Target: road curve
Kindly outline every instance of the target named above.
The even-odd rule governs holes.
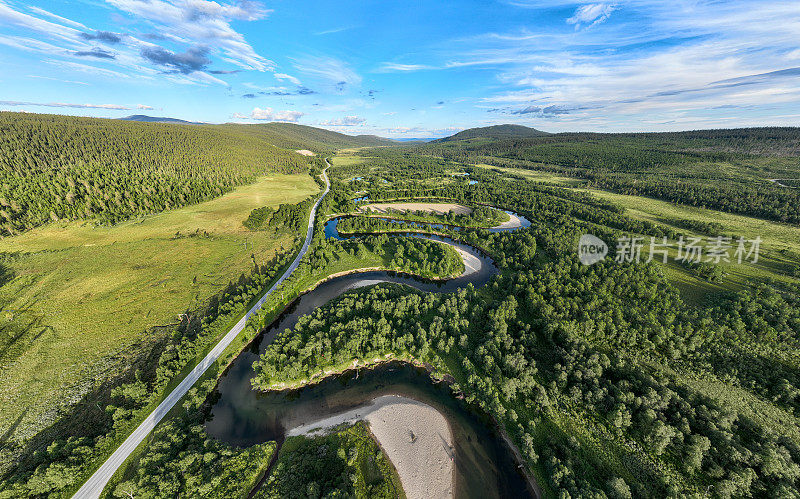
[[[130,435],[83,485],[73,497],[78,498],[98,498],[106,485],[116,471],[170,410],[178,403],[194,384],[234,340],[243,329],[249,317],[260,309],[267,297],[274,292],[285,279],[292,274],[309,248],[313,235],[314,224],[317,208],[329,191],[330,183],[326,172],[327,168],[321,173],[326,185],[323,194],[314,205],[310,214],[306,238],[299,253],[286,271],[274,284],[212,349],[207,355]],[[330,163],[325,159],[326,164],[330,168]]]

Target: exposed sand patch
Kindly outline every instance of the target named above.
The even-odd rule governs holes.
[[[531,223],[525,224],[520,217],[513,213],[507,213],[511,218],[507,221],[501,223],[493,228],[509,229],[513,229],[525,227],[530,225]]]
[[[303,149],[301,150],[296,150],[295,152],[305,156],[316,156],[316,154],[309,150]]]
[[[373,434],[397,470],[404,490],[409,499],[427,499],[452,498],[454,494],[454,455],[452,431],[446,418],[432,407],[416,400],[394,395],[385,395],[372,400],[369,405],[348,411],[289,431],[286,436],[315,434],[345,423],[352,424],[359,420],[367,420]]]
[[[468,214],[472,213],[472,209],[463,205],[452,203],[419,203],[409,202],[407,203],[374,203],[361,206],[359,210],[364,211],[368,208],[371,208],[373,212],[382,213],[388,213],[389,209],[404,211],[423,211],[441,215],[446,214],[452,210],[456,214]]]
[[[449,244],[461,257],[464,264],[464,271],[460,277],[467,276],[479,272],[483,266],[482,260],[475,255],[469,252],[461,246]]]

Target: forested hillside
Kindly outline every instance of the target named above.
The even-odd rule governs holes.
[[[305,126],[276,123],[261,125],[188,125],[137,122],[21,113],[0,113],[0,235],[13,235],[51,221],[89,219],[107,225],[136,216],[153,213],[194,203],[218,196],[267,173],[303,172],[322,159],[302,156],[291,149],[309,148],[324,151],[337,147],[384,143],[388,141],[372,137],[354,137]]]
[[[271,138],[271,143],[280,147],[294,149],[305,148],[320,151],[329,151],[340,148],[391,145],[396,144],[395,141],[371,135],[364,135],[352,136],[324,129],[303,125],[288,123],[273,122],[259,125],[224,125],[228,127],[235,127],[247,129],[259,134],[268,134]]]
[[[444,142],[474,139],[492,139],[515,138],[525,138],[546,136],[551,134],[536,129],[519,125],[505,124],[507,125],[497,125],[484,127],[472,128],[459,132],[451,136],[440,139],[432,142]]]
[[[756,128],[747,129],[694,131],[689,132],[626,134],[566,133],[547,136],[476,141],[448,141],[418,147],[417,152],[459,161],[552,172],[587,180],[589,186],[626,194],[642,195],[693,206],[704,207],[783,222],[800,223],[800,190],[793,188],[792,182],[800,178],[800,128]],[[773,179],[787,179],[779,184]]]

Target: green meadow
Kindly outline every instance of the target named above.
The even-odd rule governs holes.
[[[674,224],[675,219],[703,222],[712,221],[721,225],[724,234],[735,239],[730,254],[732,262],[719,262],[722,277],[712,282],[703,278],[674,260],[678,254],[673,240],[667,264],[663,266],[664,274],[680,291],[683,297],[693,303],[698,303],[718,292],[743,290],[754,283],[773,279],[786,282],[797,281],[794,273],[800,258],[800,227],[747,216],[703,208],[678,204],[642,196],[622,194],[608,191],[581,187],[583,180],[561,176],[545,171],[477,165],[496,171],[520,176],[532,181],[577,189],[624,208],[626,216],[667,226],[679,232],[696,237],[702,237],[707,244],[709,236],[679,227]],[[735,242],[740,236],[748,240],[761,237],[758,263],[744,262],[740,264],[732,259],[736,246]],[[649,249],[649,238],[645,238],[643,256],[647,258]]]
[[[113,364],[108,359],[127,355],[133,344],[148,336],[144,331],[178,322],[177,314],[202,302],[255,264],[266,264],[279,250],[293,246],[296,235],[271,231],[251,232],[241,225],[254,208],[299,202],[320,190],[308,174],[270,175],[213,200],[108,227],[97,227],[87,222],[55,223],[33,229],[21,235],[0,239],[5,278],[0,281],[0,358],[2,362],[0,427],[15,429],[14,439],[27,437],[51,421],[53,409],[76,393],[77,385],[87,379],[114,374],[102,371]]]

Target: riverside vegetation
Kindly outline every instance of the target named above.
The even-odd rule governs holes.
[[[165,392],[244,311],[249,302],[267,286],[290,261],[300,241],[292,217],[273,219],[266,230],[253,232],[241,224],[253,209],[266,206],[287,213],[306,210],[308,205],[294,206],[320,190],[310,175],[319,173],[321,161],[276,146],[313,149],[321,154],[336,147],[382,142],[368,138],[355,138],[309,127],[275,124],[256,127],[155,124],[0,112],[0,163],[4,236],[0,236],[0,357],[2,361],[0,495],[69,494]],[[93,207],[90,211],[74,209],[77,205]]]
[[[361,150],[333,162],[331,191],[320,207],[312,248],[300,268],[247,325],[244,342],[270,323],[290,299],[330,275],[364,267],[391,268],[433,277],[459,274],[458,257],[440,244],[382,234],[386,221],[363,217],[345,219],[366,236],[342,241],[324,240],[322,224],[329,214],[357,213],[353,199],[367,195],[371,202],[421,198],[513,210],[531,220],[531,228],[495,234],[479,228],[435,230],[485,250],[501,271],[486,286],[445,294],[424,294],[404,286],[384,284],[351,291],[300,319],[296,327],[277,336],[256,365],[255,387],[262,389],[308,379],[356,360],[388,356],[429,363],[476,407],[494,417],[520,451],[545,496],[608,497],[687,495],[791,497],[800,487],[800,284],[794,271],[800,263],[794,228],[775,221],[791,220],[792,193],[764,188],[768,211],[759,211],[745,198],[732,205],[724,186],[707,203],[684,197],[682,203],[729,210],[713,222],[681,207],[659,205],[640,195],[660,190],[628,191],[597,182],[593,172],[609,167],[617,177],[630,180],[659,165],[689,171],[681,161],[731,161],[738,178],[799,178],[792,132],[777,130],[700,134],[519,138],[523,146],[467,134],[469,141]],[[4,495],[64,493],[96,463],[91,456],[101,455],[178,373],[262,291],[292,254],[287,251],[226,291],[216,307],[175,329],[176,348],[153,349],[151,360],[109,389],[104,424],[41,437],[38,445],[3,481]],[[105,491],[108,495],[155,497],[162,491],[211,497],[247,494],[263,474],[275,449],[271,443],[237,449],[212,440],[200,426],[218,375],[233,352],[187,395],[184,405],[169,416]],[[607,241],[631,234],[658,238],[712,232],[756,237],[753,226],[765,229],[764,262],[744,272],[746,282],[727,265],[711,289],[701,277],[679,280],[693,271],[655,263],[617,263],[609,259],[589,267],[580,264],[575,250],[579,236],[589,231]],[[285,450],[258,495],[278,494],[287,487],[324,496],[339,491],[362,495],[387,492],[395,477],[380,463],[362,427],[318,439],[299,439]],[[250,214],[251,233],[268,235],[296,218],[294,208],[273,206]],[[548,162],[561,147],[576,159],[569,166],[538,163],[516,156],[536,140],[550,140]],[[550,174],[581,179],[575,188],[565,188],[540,180]],[[702,195],[720,170],[710,165],[694,194]],[[306,457],[315,453],[331,460],[330,467],[312,469]],[[372,456],[371,478],[368,482],[360,459]],[[689,300],[692,286],[709,292]],[[589,159],[580,164],[582,139]],[[766,218],[750,226],[748,214]]]
[[[520,212],[534,223],[528,231],[498,234],[460,232],[465,241],[475,240],[490,251],[503,271],[492,284],[478,290],[463,290],[452,295],[423,294],[392,285],[355,291],[301,319],[296,328],[270,345],[257,366],[256,386],[263,389],[282,383],[311,378],[351,359],[374,358],[388,354],[427,361],[453,377],[468,398],[498,418],[522,451],[547,494],[632,496],[710,493],[722,497],[745,495],[791,495],[800,480],[798,342],[800,285],[794,280],[778,281],[769,278],[740,292],[719,293],[700,307],[687,304],[656,263],[623,264],[607,261],[588,268],[579,264],[574,250],[579,234],[590,231],[609,241],[626,232],[662,237],[678,235],[680,228],[626,217],[620,209],[582,193],[495,174],[473,173],[480,183],[453,182],[437,188],[377,183],[367,191],[371,200],[427,196],[469,202],[488,202]],[[362,151],[363,162],[350,162],[333,176],[393,179],[405,168],[396,150]],[[359,222],[358,231],[385,230],[380,221]],[[442,159],[414,159],[443,169]]]

